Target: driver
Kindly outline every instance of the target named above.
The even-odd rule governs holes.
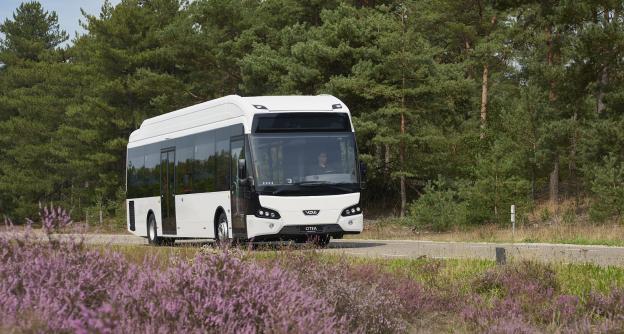
[[[330,172],[330,166],[329,168],[327,153],[323,151],[321,151],[318,156],[318,164],[313,169],[313,173],[316,174],[321,174]]]

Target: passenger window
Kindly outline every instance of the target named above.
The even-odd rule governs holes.
[[[176,140],[176,183],[177,185],[176,194],[188,194],[193,192],[193,178],[192,178],[194,151],[194,143],[193,138],[188,137]]]
[[[209,131],[195,136],[194,157],[192,169],[192,172],[194,184],[194,192],[210,192],[215,191],[215,168],[216,164],[215,147],[215,131]]]

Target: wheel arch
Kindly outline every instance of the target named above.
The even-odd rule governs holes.
[[[155,223],[157,224],[156,217],[152,209],[149,209],[146,216],[146,225],[145,223],[146,229],[146,237],[149,233],[149,222],[150,216],[154,216]]]
[[[221,214],[226,214],[225,210],[222,206],[218,206],[215,212],[213,220],[213,226],[214,236],[215,240],[217,238],[218,228],[218,221]]]

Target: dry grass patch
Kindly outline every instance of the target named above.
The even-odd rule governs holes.
[[[624,246],[624,225],[582,225],[578,224],[572,225],[557,224],[547,225],[525,225],[517,226],[514,234],[510,228],[504,228],[497,225],[487,225],[463,228],[459,228],[446,232],[417,231],[408,226],[394,223],[368,222],[365,226],[363,233],[356,235],[349,235],[345,238],[354,239],[423,240],[434,241],[496,242],[509,243],[515,242],[536,243],[548,243],[593,244],[615,246]]]

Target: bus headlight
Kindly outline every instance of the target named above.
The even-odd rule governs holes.
[[[363,212],[360,205],[358,204],[351,206],[343,210],[341,215],[344,216],[351,216],[356,215],[364,213]]]
[[[281,218],[281,217],[277,211],[270,209],[260,207],[255,213],[255,216],[259,218],[272,219],[277,219]]]

